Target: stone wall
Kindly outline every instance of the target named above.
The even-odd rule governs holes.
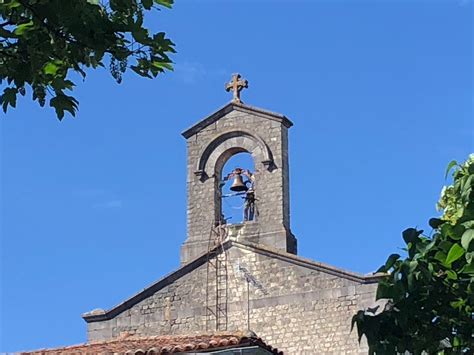
[[[267,294],[251,286],[250,291],[250,329],[269,344],[289,354],[332,354],[367,353],[366,349],[358,345],[356,331],[350,332],[352,315],[359,309],[370,305],[374,300],[376,284],[374,280],[366,280],[353,274],[343,272],[321,264],[309,262],[297,257],[289,258],[283,254],[279,255],[243,244],[234,244],[227,251],[229,269],[228,300],[228,330],[247,330],[247,284],[238,269],[238,265],[244,265],[263,286]],[[206,329],[206,262],[198,267],[107,321],[88,323],[88,333],[89,341],[102,340],[118,337],[126,333],[138,335],[185,334],[196,332],[203,333]]]
[[[183,133],[187,139],[187,180],[188,198],[187,221],[187,239],[182,247],[181,260],[183,264],[188,262],[207,251],[207,243],[211,227],[221,216],[221,204],[218,185],[222,178],[222,167],[231,156],[240,152],[247,152],[252,155],[255,167],[255,187],[258,215],[256,219],[256,232],[251,237],[259,236],[259,243],[282,249],[296,254],[296,240],[290,232],[288,144],[288,128],[292,123],[282,116],[242,105],[231,104],[227,106],[216,121],[188,133]]]

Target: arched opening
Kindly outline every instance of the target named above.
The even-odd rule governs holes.
[[[254,162],[259,165],[262,163],[266,170],[273,171],[276,167],[273,161],[272,153],[266,144],[258,135],[242,130],[233,130],[217,135],[205,148],[201,153],[196,166],[194,173],[202,182],[216,174],[220,174],[222,170],[222,166],[230,156],[242,152],[246,152],[251,153],[254,158]]]
[[[238,152],[229,158],[222,168],[220,188],[220,207],[222,220],[229,224],[237,224],[246,221],[254,220],[256,216],[255,209],[252,210],[249,199],[251,198],[253,191],[255,167],[254,160],[251,154],[247,152]]]

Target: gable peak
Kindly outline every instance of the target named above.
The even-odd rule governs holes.
[[[262,117],[279,122],[285,126],[285,127],[290,128],[293,124],[289,118],[282,114],[244,104],[240,102],[236,102],[232,101],[206,117],[202,119],[195,124],[189,128],[182,132],[183,137],[187,139],[214,123],[224,116],[233,111],[239,111],[251,114]]]

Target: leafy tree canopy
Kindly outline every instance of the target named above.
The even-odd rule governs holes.
[[[383,310],[373,309],[359,311],[353,318],[353,325],[357,324],[359,339],[365,334],[372,354],[391,354],[409,352],[413,354],[451,354],[474,353],[474,170],[474,154],[465,163],[459,164],[454,161],[449,164],[446,176],[453,170],[453,185],[443,188],[437,207],[443,211],[441,218],[433,218],[428,222],[433,229],[432,237],[423,235],[423,231],[411,228],[403,231],[403,238],[406,244],[407,257],[403,259],[397,254],[390,255],[385,265],[377,271],[389,273],[379,282],[376,299],[388,300]]]
[[[152,9],[171,8],[174,0],[111,0],[107,1],[91,0],[0,0],[0,41],[1,45],[0,60],[0,82],[6,86],[0,99],[3,111],[7,111],[8,106],[15,107],[18,94],[26,95],[26,88],[31,87],[32,98],[43,107],[49,99],[49,105],[54,108],[59,119],[63,119],[65,110],[74,116],[79,102],[73,97],[66,94],[67,90],[71,91],[75,84],[67,78],[70,71],[78,72],[85,79],[87,68],[105,67],[107,63],[113,77],[120,83],[124,72],[129,68],[141,76],[151,78],[166,70],[172,70],[172,63],[168,55],[175,52],[174,45],[163,32],[151,33],[144,26],[144,14]]]

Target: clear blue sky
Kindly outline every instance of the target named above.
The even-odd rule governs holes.
[[[166,31],[177,44],[176,71],[153,81],[127,74],[119,86],[105,69],[93,73],[75,90],[81,106],[77,118],[57,122],[53,112],[21,98],[18,108],[1,117],[1,223],[1,352],[79,343],[86,340],[86,327],[79,314],[95,308],[110,308],[179,266],[179,245],[185,240],[186,180],[186,146],[180,132],[232,99],[223,89],[232,72],[241,72],[251,85],[242,95],[246,103],[285,114],[295,123],[290,132],[292,230],[299,240],[299,255],[362,273],[372,272],[402,245],[401,230],[414,225],[425,229],[427,219],[437,213],[434,206],[444,181],[445,166],[452,159],[464,160],[473,150],[473,2],[468,0],[382,1],[204,1],[178,0],[174,10],[153,14],[148,21],[153,28]]]

